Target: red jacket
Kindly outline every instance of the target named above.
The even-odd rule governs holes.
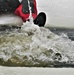
[[[22,4],[20,5],[19,6],[15,11],[14,13],[22,18],[22,19],[25,23],[26,21],[29,17],[30,14],[29,13],[27,14],[23,13],[22,10]],[[36,1],[34,0],[34,11],[36,12],[32,13],[32,17],[35,19],[37,15],[37,12]]]

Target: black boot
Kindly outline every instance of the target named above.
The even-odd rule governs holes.
[[[44,26],[46,22],[46,14],[43,12],[41,12],[41,14],[40,12],[34,21],[34,25],[35,24],[41,27],[45,27]]]

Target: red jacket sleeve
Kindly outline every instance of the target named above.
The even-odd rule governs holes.
[[[30,14],[29,13],[27,14],[23,13],[22,10],[22,5],[21,3],[17,9],[16,9],[14,13],[19,16],[21,17],[24,22],[28,19]],[[37,15],[37,8],[36,1],[34,0],[34,11],[36,12],[32,13],[32,17],[35,19]]]

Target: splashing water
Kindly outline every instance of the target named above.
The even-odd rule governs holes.
[[[32,9],[30,5],[30,1],[28,0],[28,5],[30,13],[28,20],[29,19],[29,23],[28,21],[25,23],[24,22],[21,28],[22,32],[24,31],[29,33],[33,33],[32,34],[36,31],[40,31],[40,30],[39,26],[35,25],[33,22],[32,12],[31,9]]]
[[[33,25],[33,20],[32,13],[31,9],[32,9],[30,6],[30,1],[28,0],[28,4],[30,13],[29,17],[30,23],[31,24]]]
[[[49,30],[45,28],[41,27],[41,28],[38,29],[40,30],[33,28],[35,27],[30,27],[32,26],[27,24],[29,23],[27,23],[24,28],[24,31],[22,30],[23,28],[24,27],[22,27],[20,32],[14,31],[16,32],[10,32],[0,35],[0,63],[1,65],[16,66],[47,66],[47,67],[49,66],[53,66],[59,63],[70,63],[70,64],[74,62],[74,42],[69,39],[68,38],[67,36],[63,35],[59,36],[53,33]],[[28,31],[27,30],[27,29],[32,29]]]
[[[32,14],[31,14],[30,15],[30,22],[23,23],[23,24],[20,31],[18,33],[18,30],[15,30],[14,32],[14,30],[10,32],[7,31],[6,33],[6,30],[4,34],[0,33],[1,34],[0,37],[0,65],[15,66],[41,66],[46,67],[58,65],[59,63],[62,64],[62,63],[66,64],[70,63],[68,64],[73,64],[74,62],[74,41],[72,41],[64,34],[63,34],[60,36],[57,35],[53,33],[49,30],[43,27],[39,27],[39,26],[33,24]],[[29,6],[30,10],[32,10],[31,9]],[[29,2],[29,0],[28,0],[28,4]],[[30,13],[32,12],[30,11]]]

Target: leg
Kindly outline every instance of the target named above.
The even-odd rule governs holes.
[[[39,25],[37,26],[43,27],[45,25],[46,21],[46,14],[43,12],[39,13],[38,15],[34,20],[34,24]]]
[[[28,0],[24,0],[23,1],[21,5],[20,3],[20,6],[15,10],[15,14],[21,17],[22,18],[25,23],[27,19],[28,19],[30,14],[28,4]],[[30,5],[32,9],[31,8],[32,12],[32,17],[35,19],[37,15],[37,14],[36,1],[34,0],[29,0],[30,1]]]

